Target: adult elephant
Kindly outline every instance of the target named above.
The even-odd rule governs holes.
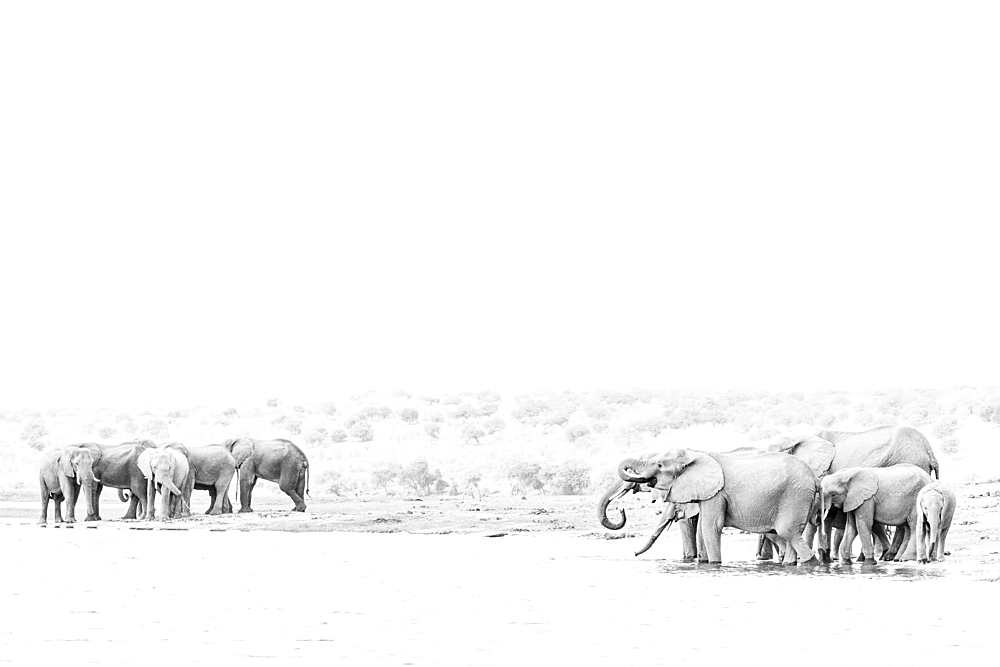
[[[184,503],[182,488],[186,483],[190,469],[186,454],[177,448],[169,447],[144,449],[138,457],[137,464],[147,481],[145,520],[155,519],[155,494],[158,486],[161,494],[161,520],[179,516]]]
[[[784,454],[770,453],[750,456],[732,453],[716,453],[674,448],[650,458],[628,458],[619,463],[619,476],[623,481],[648,485],[666,493],[666,500],[672,503],[698,503],[700,509],[697,532],[699,559],[704,554],[711,563],[721,563],[721,533],[725,526],[755,533],[774,532],[789,545],[784,563],[813,564],[817,562],[801,535],[811,514],[817,492],[817,480],[811,469],[802,460]],[[646,547],[675,519],[673,513],[664,512],[664,516]]]
[[[915,428],[904,426],[886,426],[859,432],[818,429],[813,433],[805,436],[788,438],[783,442],[772,445],[773,449],[797,456],[811,455],[814,450],[823,448],[823,441],[833,444],[833,453],[828,466],[819,476],[854,467],[882,468],[902,464],[913,464],[939,480],[939,464],[927,438]],[[834,522],[843,523],[843,517],[834,512],[829,512],[826,529],[820,533],[819,554],[824,563],[830,561],[830,535],[834,533],[834,551],[838,550],[842,532],[834,529]],[[879,524],[873,533],[882,545],[883,558],[888,558],[901,547],[903,534],[898,532],[890,548],[882,528]],[[812,540],[814,532],[807,528],[807,540]]]
[[[59,523],[64,521],[60,508],[61,502],[66,499],[67,507],[65,522],[75,523],[75,506],[79,492],[82,486],[85,499],[87,514],[86,520],[93,520],[94,513],[91,505],[95,487],[97,483],[93,473],[93,456],[88,448],[80,446],[68,446],[62,449],[46,452],[41,458],[39,476],[41,499],[41,516],[38,524],[45,525],[47,521],[47,512],[49,500],[54,500],[54,522]]]
[[[232,506],[228,497],[228,491],[236,469],[235,460],[228,450],[221,445],[211,445],[196,447],[188,447],[179,443],[171,443],[166,447],[181,450],[188,459],[190,470],[186,483],[182,490],[185,501],[190,508],[192,490],[207,490],[210,495],[210,507],[205,513],[211,515],[218,515],[224,513],[232,513]]]
[[[653,502],[663,501],[665,504],[661,512],[661,524],[663,524],[664,512],[672,515],[672,521],[676,521],[681,534],[682,550],[682,560],[691,562],[697,558],[697,543],[696,536],[698,507],[697,503],[676,506],[668,501],[665,493],[653,489],[649,485],[621,480],[610,485],[599,501],[597,509],[599,520],[602,526],[610,530],[620,530],[625,526],[627,519],[624,509],[619,509],[620,515],[616,522],[607,515],[609,504],[631,493],[653,492]],[[645,548],[636,555],[643,553],[652,544],[653,538]],[[664,525],[660,532],[668,526]]]
[[[105,486],[118,489],[119,500],[126,501],[123,491],[129,491],[129,506],[122,519],[135,519],[138,513],[145,513],[146,480],[137,464],[139,455],[144,450],[156,446],[153,442],[146,440],[128,442],[117,445],[105,445],[94,443],[86,443],[79,445],[90,450],[93,458],[93,473],[98,482],[94,489],[91,503],[92,513],[88,513],[87,520],[101,520],[99,504],[101,492]]]
[[[294,443],[283,439],[261,440],[242,437],[225,441],[221,444],[234,458],[238,478],[241,507],[239,513],[251,512],[252,492],[258,478],[278,483],[280,490],[289,496],[294,502],[294,511],[304,512],[306,508],[304,497],[308,492],[308,475],[309,465],[306,456]]]

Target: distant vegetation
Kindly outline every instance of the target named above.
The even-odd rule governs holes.
[[[714,450],[733,448],[748,444],[764,446],[777,437],[809,427],[862,430],[878,426],[906,424],[922,429],[942,459],[943,477],[959,481],[1000,474],[1000,388],[959,387],[946,390],[893,390],[864,392],[650,391],[543,392],[506,396],[490,391],[415,396],[401,389],[387,394],[365,391],[335,402],[286,405],[277,397],[255,405],[127,411],[110,408],[95,410],[0,410],[0,493],[35,493],[39,452],[73,442],[92,441],[115,443],[136,437],[201,445],[243,435],[288,438],[300,445],[311,459],[313,494],[470,494],[587,494],[612,480],[615,463],[625,454],[679,445]]]

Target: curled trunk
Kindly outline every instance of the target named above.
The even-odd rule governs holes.
[[[643,462],[634,458],[629,458],[620,462],[618,469],[619,477],[626,482],[639,483],[645,483],[649,481],[650,477],[640,477],[628,472],[630,470],[635,471],[643,466]]]
[[[612,484],[606,492],[602,496],[598,505],[598,517],[602,526],[610,530],[619,530],[623,528],[626,522],[626,516],[624,510],[619,509],[620,515],[618,523],[611,520],[607,515],[607,510],[610,503],[626,494],[634,485],[627,482],[621,481]]]

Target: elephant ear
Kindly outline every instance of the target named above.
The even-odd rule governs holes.
[[[685,450],[681,463],[683,468],[672,484],[669,493],[668,500],[675,503],[689,503],[707,500],[717,494],[724,484],[724,477],[722,469],[718,462],[706,454],[689,450]]]
[[[67,477],[76,478],[76,472],[73,467],[71,459],[71,451],[65,450],[58,456],[58,464],[61,474]]]
[[[873,497],[878,489],[878,483],[876,475],[869,471],[862,469],[858,469],[847,482],[847,491],[842,510],[848,512],[854,511],[865,501]]]
[[[835,454],[835,446],[830,442],[817,436],[806,436],[781,448],[780,450],[804,461],[818,478],[828,472]]]
[[[148,479],[152,478],[151,457],[155,450],[153,449],[144,449],[139,455],[137,459],[137,465],[144,476]]]

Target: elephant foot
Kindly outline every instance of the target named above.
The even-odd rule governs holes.
[[[250,507],[246,507],[241,507],[238,511],[238,513],[249,513],[254,511]]]
[[[65,519],[64,523],[71,524],[76,522],[75,517],[69,517]]]
[[[821,562],[826,563],[831,563],[830,552],[828,549],[818,549],[817,554]]]
[[[800,566],[817,566],[822,564],[822,561],[818,559],[814,556],[813,556],[808,559],[797,564]]]
[[[919,559],[919,563],[923,564],[927,564],[929,562],[928,559]]]
[[[854,561],[850,558],[841,558],[839,562],[843,565],[852,565]]]
[[[866,557],[861,562],[866,565],[874,565],[878,564],[878,561],[872,557]]]
[[[37,522],[38,525],[42,525],[43,526],[47,525],[47,521],[44,517]]]
[[[306,508],[304,505],[301,507],[296,507],[291,511],[301,512],[305,512]]]
[[[91,521],[99,521],[100,519],[99,517],[92,515],[87,515],[89,516],[85,517],[84,521],[90,522]]]
[[[696,557],[690,556],[686,556],[682,557],[681,562],[694,562],[696,559]]]

